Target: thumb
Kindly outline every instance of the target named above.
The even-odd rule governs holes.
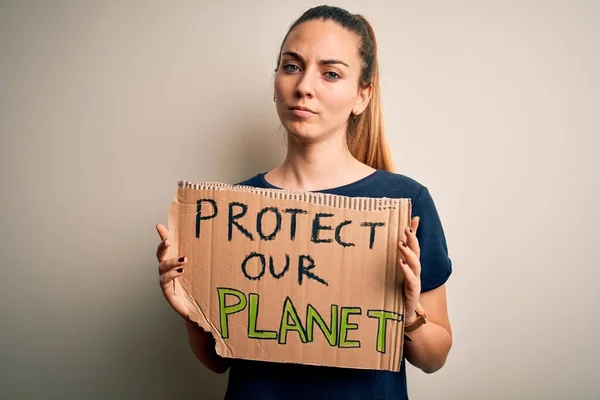
[[[156,229],[162,241],[163,240],[168,236],[168,230],[164,225],[159,223],[159,224],[156,225]]]

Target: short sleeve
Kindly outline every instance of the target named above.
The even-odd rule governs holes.
[[[452,271],[452,262],[448,254],[448,249],[443,227],[433,200],[427,187],[423,187],[416,199],[412,208],[412,215],[420,217],[417,233],[417,237],[420,247],[421,275],[421,291],[424,292],[432,290],[444,284],[448,279]]]

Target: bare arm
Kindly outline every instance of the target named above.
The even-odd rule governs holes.
[[[228,370],[229,366],[229,360],[218,355],[215,349],[215,342],[212,334],[203,330],[202,328],[189,319],[185,321],[190,346],[196,356],[207,368],[216,373],[222,374]]]
[[[183,297],[175,293],[174,287],[174,279],[181,276],[184,272],[187,261],[187,257],[184,256],[167,259],[167,251],[172,242],[167,238],[168,232],[167,228],[161,224],[157,224],[156,228],[161,240],[156,253],[159,264],[158,268],[160,285],[164,296],[173,309],[184,319],[188,336],[189,343],[193,352],[200,361],[210,370],[217,373],[224,373],[229,368],[229,364],[228,360],[217,355],[215,349],[215,343],[214,339],[210,333],[205,331],[195,323],[189,319],[189,310],[186,305]]]
[[[421,279],[420,246],[416,234],[421,217],[414,217],[405,231],[406,237],[406,243],[400,241],[399,248],[404,256],[405,260],[400,260],[399,265],[404,275],[405,308],[406,312],[405,319],[405,326],[411,325],[417,318],[415,310],[420,302],[428,316],[428,322],[409,334],[412,341],[405,341],[405,351],[406,359],[412,364],[427,373],[432,373],[440,369],[445,363],[452,344],[452,335],[447,311],[446,288],[444,284],[436,289],[421,293]]]
[[[420,299],[420,303],[426,311],[428,317],[427,323],[409,334],[412,341],[405,341],[405,349],[406,359],[413,365],[427,373],[431,373],[435,372],[443,367],[447,359],[452,343],[452,333],[447,311],[446,292],[446,287],[443,285],[435,289],[421,294]],[[407,325],[411,322],[407,317]]]

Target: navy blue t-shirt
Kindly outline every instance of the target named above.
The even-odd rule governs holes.
[[[295,399],[360,400],[397,400],[408,399],[404,358],[398,372],[340,368],[232,359],[226,396],[226,400],[291,400]],[[416,181],[403,175],[379,170],[366,177],[350,184],[318,192],[354,197],[371,197],[410,198],[412,202],[412,216],[420,216],[420,223],[417,232],[421,254],[420,259],[422,267],[421,276],[422,293],[438,287],[445,283],[451,274],[452,266],[448,253],[444,231],[433,200],[427,188]],[[264,172],[238,184],[255,187],[278,189],[265,180]]]

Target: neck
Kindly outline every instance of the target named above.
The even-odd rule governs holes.
[[[288,134],[288,149],[286,158],[280,166],[268,173],[267,180],[276,186],[288,189],[308,191],[322,190],[336,187],[351,183],[366,176],[374,171],[374,169],[362,163],[352,156],[347,145],[345,135],[330,135],[322,140],[308,143]]]

